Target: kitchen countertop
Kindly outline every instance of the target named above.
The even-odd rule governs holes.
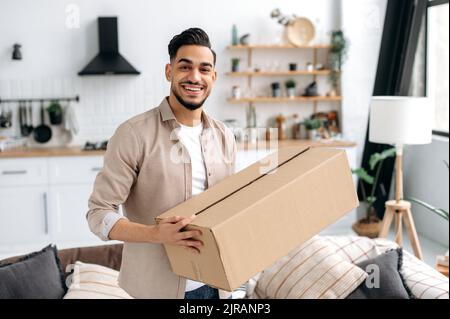
[[[5,158],[17,158],[40,157],[76,156],[102,156],[105,151],[103,150],[91,150],[87,151],[82,149],[82,146],[74,146],[70,147],[41,147],[37,148],[29,147],[23,147],[0,152],[0,159]],[[283,141],[278,141],[278,148],[291,147],[305,147],[309,146],[314,147],[351,147],[356,146],[356,143],[347,141],[320,141],[298,140],[287,140]],[[257,145],[241,143],[238,143],[238,150],[247,150],[266,149],[270,147],[274,147],[273,143],[269,144],[268,142],[262,141]]]
[[[340,140],[324,140],[320,141],[302,140],[297,140],[287,139],[289,140],[277,141],[271,141],[270,143],[267,141],[261,141],[256,144],[238,143],[238,150],[257,150],[257,149],[261,150],[275,148],[278,143],[278,148],[295,147],[352,147],[357,146],[355,142]]]
[[[5,158],[17,158],[40,157],[47,157],[70,156],[102,156],[105,151],[103,150],[94,150],[84,151],[82,146],[75,146],[71,147],[22,147],[4,151],[0,152],[0,159]]]

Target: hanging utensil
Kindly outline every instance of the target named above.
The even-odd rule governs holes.
[[[4,123],[6,119],[5,115],[3,114],[5,114],[4,107],[5,106],[1,105],[0,116],[0,128],[4,128]]]
[[[11,111],[10,107],[8,107],[7,112],[7,120],[6,124],[8,128],[12,126],[12,109]]]
[[[10,128],[12,125],[12,111],[6,106],[2,106],[2,109],[0,115],[0,128]]]
[[[28,106],[28,119],[27,123],[28,127],[28,135],[30,135],[32,131],[33,133],[34,128],[33,121],[33,103],[31,100],[30,103]]]
[[[22,136],[27,136],[27,130],[26,119],[26,115],[25,111],[26,111],[24,104],[23,105],[22,101],[19,101],[19,108],[18,106],[19,113],[19,117],[20,131]]]
[[[43,101],[41,101],[40,109],[41,117],[41,124],[34,129],[34,139],[39,143],[45,143],[49,141],[51,139],[52,135],[52,131],[50,127],[45,124],[45,117]]]
[[[28,113],[25,105],[25,112],[27,119],[26,123],[27,129],[27,136],[30,135],[34,128],[33,125],[33,117],[32,106],[32,102],[30,99],[28,107]]]

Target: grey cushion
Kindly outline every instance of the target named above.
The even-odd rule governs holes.
[[[412,299],[414,297],[404,282],[404,280],[400,271],[402,264],[403,253],[401,248],[390,250],[374,258],[362,262],[356,265],[369,273],[369,278],[365,281],[354,291],[346,299]],[[373,280],[374,276],[378,276],[379,281]],[[378,282],[379,284],[378,288],[373,286]]]
[[[2,265],[0,265],[0,299],[61,299],[66,292],[63,273],[59,263],[56,247],[50,245],[39,251],[23,257],[18,262]]]

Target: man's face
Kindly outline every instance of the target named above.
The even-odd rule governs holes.
[[[194,110],[202,106],[209,95],[211,91],[217,76],[214,66],[214,59],[212,51],[207,47],[196,45],[185,45],[178,49],[176,57],[172,59],[171,63],[166,65],[166,78],[171,84],[171,91],[177,99],[179,103],[188,109]]]

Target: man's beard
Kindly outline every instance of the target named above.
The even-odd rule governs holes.
[[[172,87],[172,92],[176,98],[178,102],[186,108],[192,111],[193,111],[201,107],[204,103],[208,97],[208,94],[201,102],[197,103],[190,103],[182,99],[182,98]]]

